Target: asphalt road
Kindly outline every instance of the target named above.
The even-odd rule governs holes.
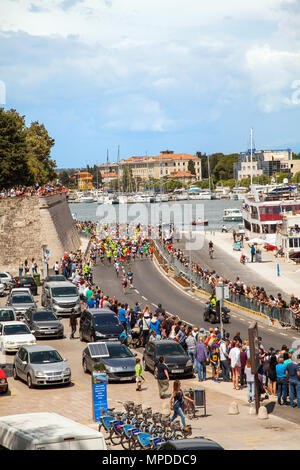
[[[183,320],[199,327],[203,327],[207,329],[211,326],[210,323],[203,321],[203,313],[205,304],[195,296],[192,297],[175,286],[155,267],[153,262],[146,259],[131,262],[131,268],[134,275],[134,288],[127,288],[127,294],[122,293],[121,277],[117,278],[113,266],[104,266],[99,262],[94,268],[94,282],[108,295],[112,297],[115,295],[119,301],[126,303],[133,307],[136,301],[140,301],[142,308],[149,303],[152,313],[160,302],[168,313],[178,314]],[[295,340],[300,339],[300,335],[296,332],[292,331],[281,331],[259,322],[259,332],[263,339],[263,344],[265,348],[273,347],[277,349],[284,344],[291,345]],[[231,322],[225,325],[225,330],[230,332],[232,338],[238,330],[240,331],[242,339],[248,338],[248,326],[254,321],[242,313],[231,312]]]

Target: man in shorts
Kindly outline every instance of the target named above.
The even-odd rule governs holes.
[[[215,345],[213,345],[211,350],[210,353],[210,363],[212,370],[212,377],[213,381],[219,382],[219,378],[220,358],[219,348]]]

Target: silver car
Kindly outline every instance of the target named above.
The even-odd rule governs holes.
[[[16,312],[17,315],[23,315],[30,309],[36,310],[37,306],[36,302],[34,300],[32,295],[23,291],[18,292],[20,293],[14,292],[9,294],[8,301],[7,299],[6,305],[9,306],[13,307]]]
[[[62,358],[58,352],[52,346],[35,345],[33,346],[24,346],[19,349],[14,359],[13,368],[13,376],[16,381],[19,377],[20,378],[26,381],[29,388],[40,385],[70,384],[71,380],[71,371],[66,362],[67,360]]]

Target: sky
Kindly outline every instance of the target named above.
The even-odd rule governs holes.
[[[177,153],[232,153],[250,149],[250,128],[253,128],[255,149],[289,148],[300,153],[300,0],[124,0],[0,0],[0,105],[7,109],[13,108],[26,117],[27,125],[36,120],[45,124],[49,134],[56,140],[51,155],[59,168],[75,168],[105,162],[108,149],[110,162],[116,161],[119,145],[121,159],[136,155],[157,155],[162,150],[170,149]]]

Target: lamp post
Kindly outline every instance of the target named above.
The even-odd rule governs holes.
[[[190,290],[192,290],[192,265],[191,250],[191,246],[192,232],[192,228],[190,228],[190,235],[189,252],[189,269],[190,285]]]

